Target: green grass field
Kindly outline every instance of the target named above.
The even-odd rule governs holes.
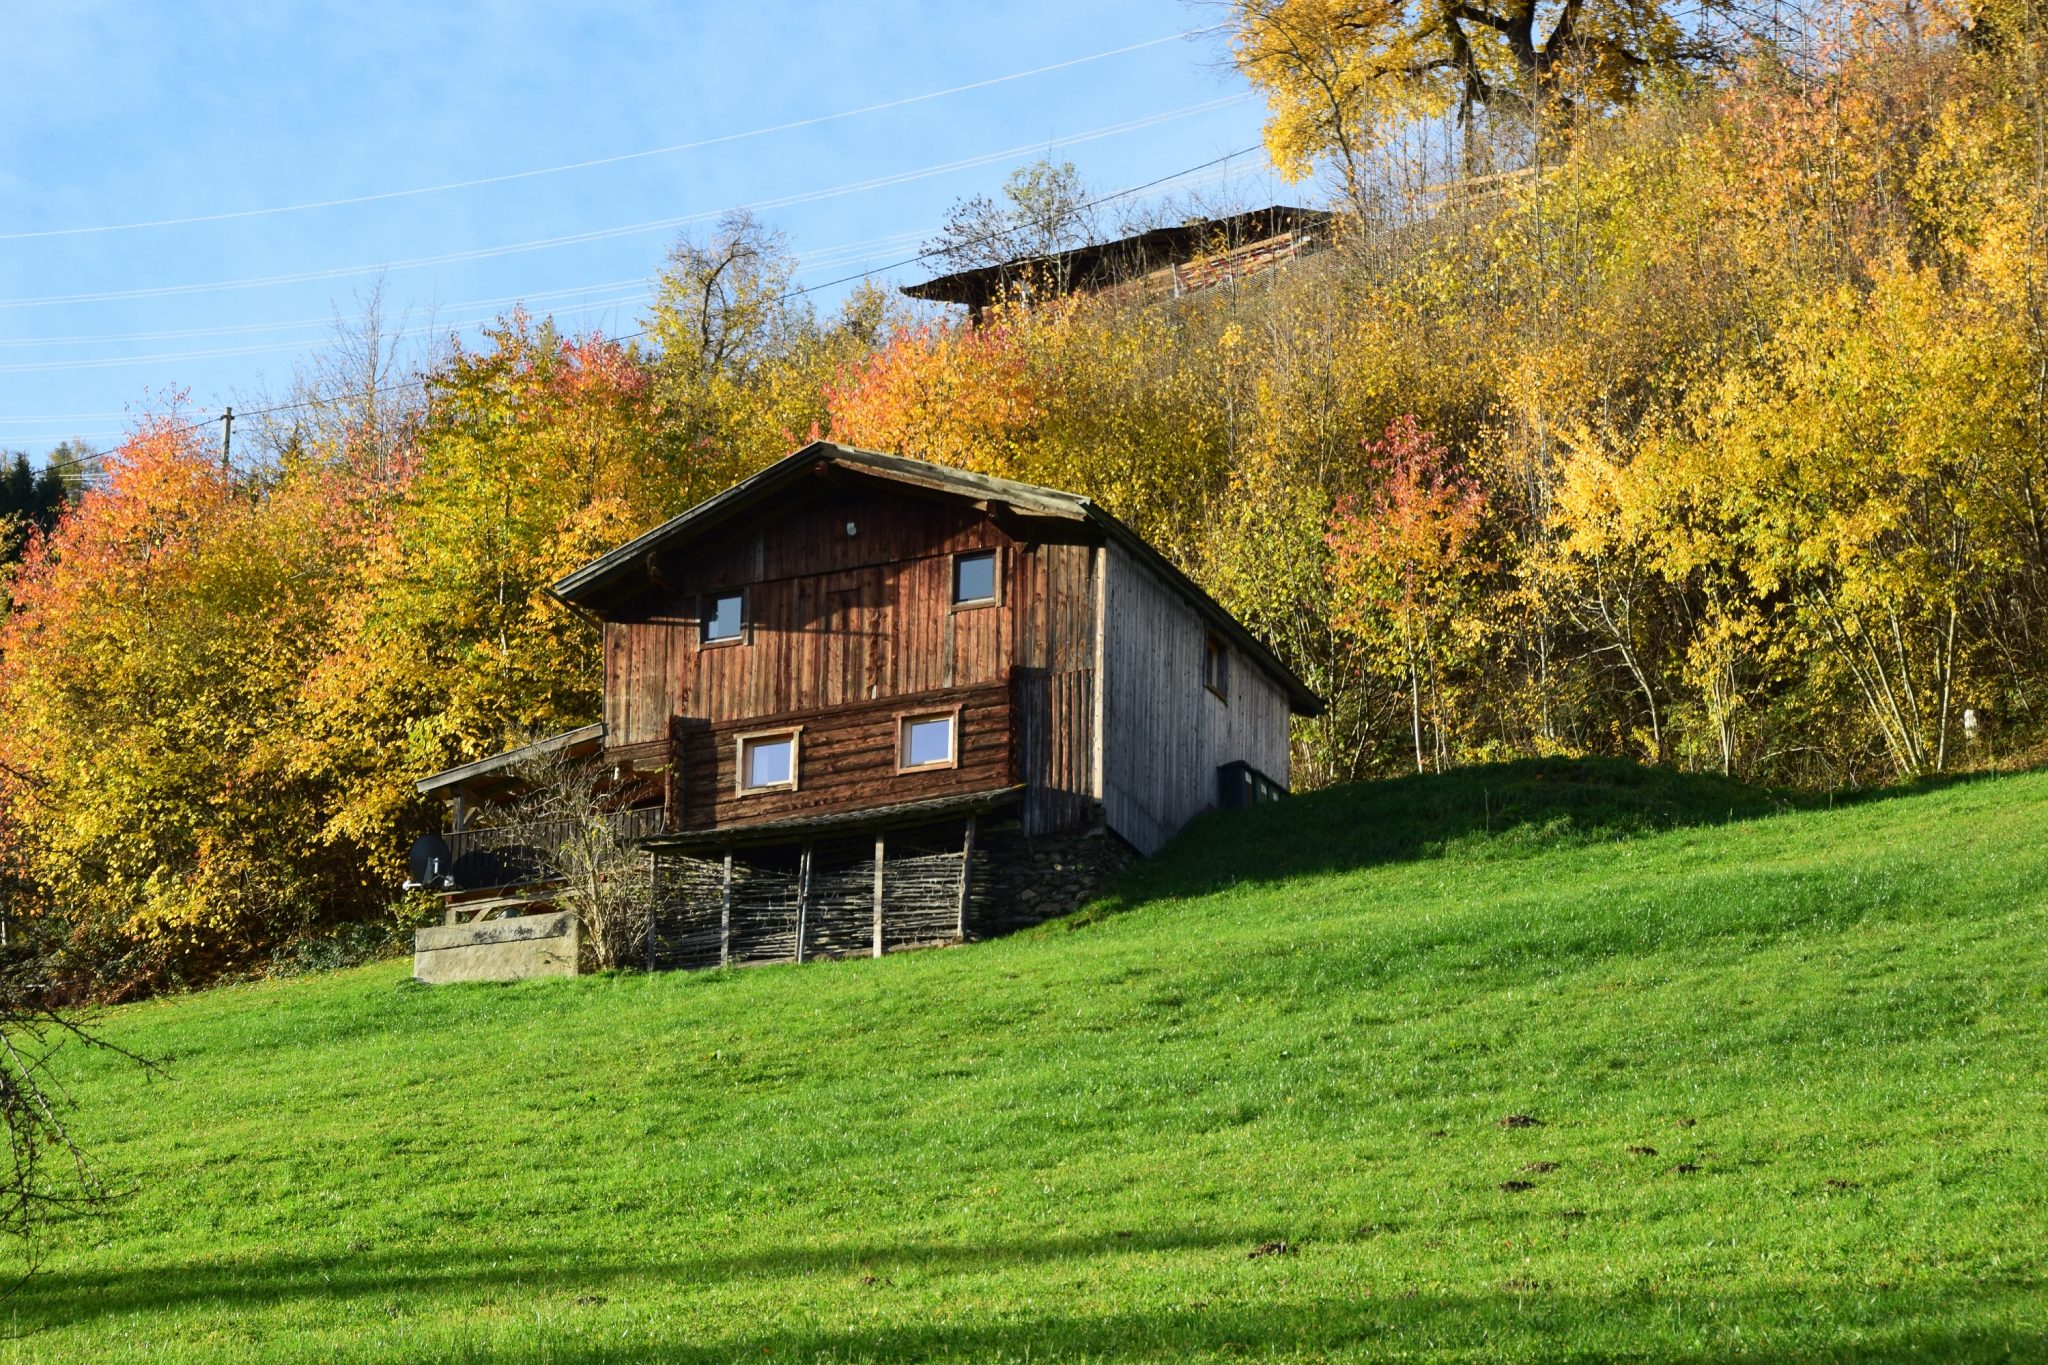
[[[2048,1080],[2048,775],[2016,776],[1791,813],[1740,787],[1614,765],[1556,762],[1350,788],[1205,821],[1102,904],[1026,935],[958,950],[750,971],[420,989],[400,963],[152,1002],[103,1015],[106,1037],[165,1060],[156,1079],[106,1054],[70,1057],[80,1135],[127,1195],[111,1209],[52,1229],[39,1273],[5,1302],[14,1359],[1068,1360],[2048,1359]]]

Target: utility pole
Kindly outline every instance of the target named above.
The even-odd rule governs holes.
[[[232,425],[234,418],[232,406],[228,405],[224,410],[222,419],[223,429],[221,464],[224,481],[231,480],[231,464],[230,460],[231,448]]]

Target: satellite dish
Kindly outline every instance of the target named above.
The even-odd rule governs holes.
[[[453,859],[448,843],[438,835],[424,835],[414,842],[408,856],[408,880],[405,885],[407,890],[420,889],[435,891],[453,889],[456,884],[452,875]]]

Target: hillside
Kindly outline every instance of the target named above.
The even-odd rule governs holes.
[[[155,1001],[104,1015],[109,1038],[165,1060],[156,1080],[109,1056],[72,1057],[82,1138],[132,1192],[110,1214],[61,1226],[9,1308],[13,1359],[976,1359],[2008,1359],[2048,1354],[2043,1268],[2048,980],[2048,774],[1992,779],[1795,813],[1734,785],[1603,764],[1534,763],[1347,788],[1207,821],[1076,920],[961,950],[795,968],[423,989],[398,964]]]

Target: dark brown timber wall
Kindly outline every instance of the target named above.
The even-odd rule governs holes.
[[[682,799],[677,828],[684,831],[722,829],[1000,789],[1016,782],[1010,686],[1000,684],[915,694],[818,712],[796,712],[706,724],[683,721],[677,725]],[[740,735],[797,730],[797,784],[795,789],[739,794],[736,785]],[[903,715],[951,709],[961,708],[956,734],[957,766],[897,772],[898,722]]]
[[[997,520],[967,503],[863,485],[819,486],[670,562],[649,563],[649,587],[606,614],[604,713],[610,746],[628,748],[665,741],[672,716],[717,729],[732,721],[772,727],[771,718],[816,718],[867,703],[896,704],[946,691],[1008,685],[1016,670],[1016,778],[1032,785],[1023,820],[1032,832],[1070,825],[1100,793],[1097,753],[1096,607],[1103,551],[1064,522]],[[995,604],[954,608],[950,600],[953,554],[996,550],[1000,596]],[[705,593],[746,592],[748,627],[743,642],[701,644],[700,609]],[[684,828],[703,828],[705,792],[693,762],[684,773],[690,787]],[[749,820],[772,809],[770,797],[740,801]],[[798,799],[779,814],[831,806]],[[719,820],[739,807],[713,806]]]

